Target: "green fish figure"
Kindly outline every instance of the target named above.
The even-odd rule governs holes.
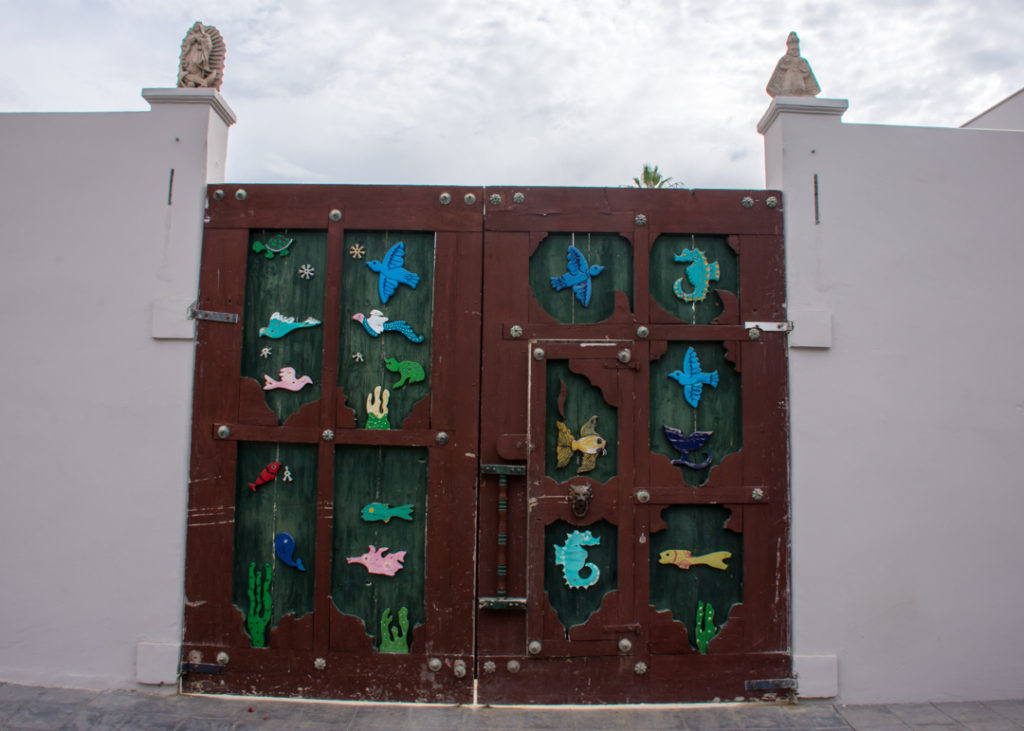
[[[377,521],[382,521],[387,523],[393,518],[397,518],[412,521],[412,515],[413,505],[409,504],[393,507],[386,503],[374,502],[364,506],[361,511],[361,516],[363,520],[368,522]]]

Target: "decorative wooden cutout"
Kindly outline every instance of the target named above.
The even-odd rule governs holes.
[[[292,474],[288,466],[285,466],[282,478],[282,482],[292,482],[293,478]]]
[[[351,359],[356,363],[362,363],[365,359],[363,353],[358,351],[352,354]]]
[[[275,536],[274,543],[275,551],[279,559],[287,565],[296,568],[300,571],[306,572],[306,569],[301,558],[295,556],[296,546],[294,538],[288,532],[280,532]]]
[[[690,302],[702,301],[706,298],[712,281],[717,281],[720,277],[720,267],[718,262],[708,262],[706,255],[697,248],[689,249],[684,248],[680,254],[674,256],[674,261],[682,263],[689,263],[685,270],[685,277],[693,288],[690,293],[683,290],[683,277],[677,279],[673,286],[673,292],[677,298]]]
[[[670,549],[660,552],[659,557],[659,564],[675,565],[682,569],[687,570],[694,565],[705,565],[720,570],[726,570],[728,567],[724,560],[731,558],[732,553],[728,551],[719,551],[693,557],[691,551],[683,549]]]
[[[312,327],[322,324],[321,322],[313,317],[309,317],[305,320],[300,322],[296,322],[294,317],[287,317],[278,312],[274,312],[270,317],[269,323],[267,327],[260,328],[258,335],[275,339],[281,338],[296,329]]]
[[[280,380],[276,380],[264,373],[265,384],[262,389],[269,390],[282,389],[295,392],[313,383],[312,379],[307,375],[302,376],[296,380],[296,372],[294,368],[290,367],[285,367],[279,370]]]
[[[415,289],[419,282],[419,275],[404,269],[405,251],[404,242],[397,242],[387,252],[382,261],[372,260],[367,262],[367,266],[373,271],[379,273],[378,290],[382,304],[386,304],[399,285],[404,284]]]
[[[570,461],[574,452],[581,452],[581,464],[577,472],[578,474],[594,469],[598,455],[607,455],[606,440],[596,432],[597,416],[593,416],[580,428],[580,438],[576,439],[565,423],[560,421],[556,422],[558,432],[556,444],[557,468],[564,468]]]
[[[271,587],[272,572],[270,563],[265,563],[263,572],[257,572],[256,563],[252,562],[249,567],[248,580],[248,591],[249,605],[246,618],[246,627],[250,635],[252,647],[267,647],[266,629],[271,617],[272,608]]]
[[[391,388],[398,389],[409,383],[417,383],[425,380],[425,374],[423,366],[417,362],[412,360],[398,361],[394,358],[389,358],[385,360],[385,366],[389,371],[398,373],[402,376]]]
[[[687,350],[684,356],[683,370],[677,370],[669,373],[668,377],[673,379],[683,386],[685,399],[692,407],[697,408],[701,397],[702,388],[705,383],[716,389],[719,381],[718,371],[703,372],[696,352],[691,345]]]
[[[409,504],[393,507],[386,503],[375,502],[365,505],[361,510],[361,519],[368,522],[378,521],[382,521],[387,524],[393,518],[397,518],[405,520],[412,521],[413,504]]]
[[[281,466],[281,462],[272,462],[263,469],[255,482],[250,482],[249,486],[254,493],[256,488],[273,480]]]
[[[586,560],[588,556],[586,546],[600,545],[600,538],[592,535],[591,531],[576,531],[566,534],[566,539],[563,545],[554,545],[555,557],[555,565],[562,566],[563,577],[567,585],[573,589],[588,588],[596,584],[600,576],[600,571],[597,565]],[[588,575],[584,578],[579,574],[585,567],[588,571]]]
[[[409,628],[408,611],[407,607],[400,607],[397,619],[399,627],[391,627],[391,618],[390,609],[385,609],[382,614],[380,622],[381,638],[378,652],[385,653],[408,654],[409,650],[408,642]]]
[[[583,253],[574,246],[570,245],[567,253],[568,271],[557,277],[551,277],[551,285],[557,292],[570,286],[578,300],[585,308],[589,306],[592,295],[592,278],[602,272],[605,267],[601,265],[589,265]]]
[[[362,258],[365,254],[365,248],[361,245],[355,242],[349,249],[349,255],[353,258],[358,260]]]
[[[366,315],[359,313],[353,315],[351,319],[359,322],[370,336],[377,337],[386,332],[397,332],[403,335],[412,342],[417,343],[423,342],[424,337],[416,333],[410,325],[404,320],[392,321],[379,310],[373,309]]]
[[[696,614],[696,642],[701,655],[707,654],[708,645],[720,629],[713,624],[714,610],[710,602],[699,601]]]
[[[282,257],[289,255],[289,247],[294,243],[294,239],[281,234],[277,234],[270,237],[265,244],[255,240],[251,250],[256,253],[263,253],[267,259],[274,259],[276,255]]]
[[[367,412],[366,429],[389,430],[391,427],[388,417],[388,402],[390,398],[390,392],[377,385],[372,393],[367,395],[366,408]]]
[[[695,469],[704,469],[711,464],[713,457],[709,451],[704,451],[705,459],[700,462],[696,462],[690,458],[689,452],[702,448],[712,436],[713,431],[695,431],[686,436],[681,430],[663,424],[664,432],[671,446],[680,452],[679,459],[670,460],[672,464],[680,465]]]
[[[348,564],[356,563],[361,564],[372,574],[394,576],[396,572],[404,568],[402,564],[407,551],[400,551],[385,555],[384,552],[389,550],[387,546],[378,549],[371,543],[367,552],[360,556],[346,558]]]
[[[260,357],[265,358],[263,359],[269,358],[273,350],[269,347],[263,347],[260,352]]]
[[[298,276],[304,280],[308,280],[312,279],[315,275],[315,268],[311,265],[307,263],[300,266],[298,270]]]

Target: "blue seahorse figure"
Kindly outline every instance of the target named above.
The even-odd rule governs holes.
[[[692,292],[685,292],[682,287],[683,277],[676,280],[673,286],[673,291],[676,297],[688,302],[702,301],[706,298],[712,281],[717,281],[720,277],[720,267],[718,262],[709,262],[705,254],[697,248],[689,249],[684,248],[680,254],[674,256],[674,261],[682,263],[689,263],[685,270],[686,277],[693,288]]]
[[[563,576],[567,585],[573,589],[588,588],[597,583],[601,572],[595,563],[587,561],[588,555],[586,546],[600,545],[600,537],[594,537],[589,530],[581,532],[577,530],[567,534],[565,543],[561,545],[554,545],[555,557],[555,564],[563,567]],[[581,577],[580,573],[583,568],[587,568],[589,572],[586,578]]]

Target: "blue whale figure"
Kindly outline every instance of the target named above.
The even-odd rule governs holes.
[[[296,546],[294,538],[288,532],[279,532],[275,537],[274,542],[275,552],[282,562],[299,570],[305,572],[306,570],[301,558],[294,557]]]

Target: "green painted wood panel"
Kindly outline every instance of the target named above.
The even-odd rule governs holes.
[[[632,308],[633,298],[633,266],[630,242],[617,234],[577,233],[552,233],[541,242],[530,258],[529,275],[531,288],[537,301],[546,312],[561,323],[595,323],[606,319],[614,312],[615,290],[623,291],[628,297]],[[592,297],[589,306],[584,307],[570,288],[555,292],[550,280],[567,272],[567,255],[570,244],[582,251],[589,265],[601,265],[606,268],[592,279]]]
[[[586,526],[578,528],[564,521],[555,521],[544,528],[544,584],[549,603],[555,611],[566,630],[566,639],[569,639],[569,628],[586,623],[590,616],[599,609],[605,595],[618,588],[617,528],[606,521],[602,520]],[[595,564],[599,570],[597,583],[585,588],[572,588],[566,583],[562,565],[555,565],[555,545],[564,546],[568,535],[577,531],[590,531],[593,536],[600,539],[600,544],[586,547],[587,556],[586,562]],[[584,579],[589,578],[589,571],[585,569],[579,573]]]
[[[297,329],[278,339],[259,336],[259,330],[267,326],[273,313],[278,312],[299,322],[311,316],[323,323],[327,244],[325,231],[285,231],[253,230],[250,234],[250,251],[247,261],[241,376],[257,379],[261,386],[265,384],[265,374],[277,380],[283,367],[294,367],[297,378],[308,374],[313,383],[296,392],[279,389],[264,392],[267,404],[282,423],[302,406],[317,400],[321,397],[321,367],[323,340],[323,325]],[[265,242],[277,233],[294,239],[286,256],[277,255],[272,259],[251,250],[255,242]],[[300,277],[300,268],[308,264],[314,272],[311,278]],[[268,356],[261,355],[265,347],[271,349]]]
[[[698,601],[710,602],[714,609],[714,625],[719,626],[725,622],[732,606],[743,601],[742,550],[742,535],[724,528],[731,511],[718,506],[688,506],[678,505],[665,508],[661,515],[668,527],[651,535],[650,546],[650,589],[651,605],[658,611],[670,610],[675,621],[682,622],[686,629],[691,646],[697,650],[695,628]],[[727,551],[733,555],[725,560],[728,569],[722,570],[705,565],[695,565],[685,570],[671,564],[661,564],[658,559],[664,550],[689,550],[695,557],[714,552]]]
[[[269,627],[276,626],[283,616],[293,613],[297,619],[313,610],[313,569],[315,557],[315,519],[317,468],[317,447],[313,445],[240,442],[238,446],[237,474],[235,497],[235,522],[232,591],[233,602],[244,618],[249,609],[248,586],[250,563],[255,563],[261,573],[266,562],[272,566],[272,615]],[[282,562],[275,554],[274,537],[281,531],[290,533],[296,541],[296,555],[302,560],[308,571],[303,572]],[[252,490],[248,483],[254,483],[266,467],[273,462],[282,463],[275,479]],[[291,474],[292,481],[284,482],[285,466]]]
[[[652,247],[650,263],[650,292],[657,304],[670,314],[689,324],[707,324],[722,313],[723,307],[714,290],[726,290],[738,296],[740,290],[738,257],[722,236],[676,235],[660,235]],[[688,264],[676,262],[673,257],[684,249],[696,248],[704,253],[709,262],[718,262],[720,271],[720,279],[711,283],[708,295],[703,301],[688,303],[674,295],[673,286],[677,279],[683,278],[683,290],[690,293],[693,289],[686,277],[685,270]]]
[[[618,431],[617,410],[605,401],[599,388],[595,387],[583,376],[570,371],[568,360],[551,360],[547,362],[546,391],[546,418],[545,433],[546,455],[546,474],[559,482],[566,482],[577,475],[580,464],[580,452],[575,452],[570,462],[563,468],[558,468],[556,448],[558,431],[556,422],[562,420],[559,411],[559,401],[564,389],[564,422],[574,437],[579,438],[581,427],[593,416],[598,416],[597,433],[606,440],[607,454],[597,457],[594,469],[581,474],[593,480],[604,482],[617,474],[617,453]]]
[[[392,429],[398,429],[417,403],[429,397],[430,385],[435,236],[432,232],[383,232],[347,231],[345,235],[345,254],[342,275],[342,309],[338,385],[344,389],[347,406],[355,410],[357,428],[364,428],[367,422],[367,397],[378,387],[389,390],[388,418]],[[382,260],[390,248],[400,240],[405,246],[405,269],[419,275],[420,280],[415,290],[402,284],[383,305],[378,289],[379,275],[366,265],[369,260]],[[386,332],[375,338],[369,335],[362,324],[350,318],[357,313],[367,314],[374,309],[379,310],[391,321],[405,320],[424,340],[414,343],[398,332]],[[386,363],[391,358],[398,362],[413,361],[423,367],[425,379],[418,383],[407,383],[397,390],[393,387],[400,379],[400,374],[387,370]],[[352,246],[361,247],[365,252],[361,258],[351,257]]]
[[[651,363],[650,428],[651,451],[677,460],[679,452],[672,448],[664,432],[663,424],[678,428],[688,434],[694,431],[714,431],[703,450],[691,453],[691,459],[702,461],[704,449],[710,451],[713,457],[711,465],[701,471],[679,466],[687,483],[694,486],[703,484],[708,480],[710,473],[728,454],[739,451],[742,446],[742,399],[740,375],[725,357],[725,348],[721,343],[703,342],[670,342],[665,354],[658,360]],[[693,346],[704,372],[718,371],[719,383],[716,389],[705,384],[697,409],[693,408],[685,399],[682,386],[669,377],[669,373],[682,368],[686,349]]]
[[[425,568],[428,468],[428,450],[424,448],[344,446],[336,449],[332,553],[331,596],[336,607],[342,612],[362,619],[375,648],[380,644],[380,618],[385,609],[390,609],[392,618],[396,618],[401,607],[408,608],[411,652],[423,651],[422,638],[418,638],[416,628],[425,622]],[[346,558],[364,555],[370,545],[389,548],[388,554],[406,550],[403,566],[394,576],[370,574],[362,564],[349,564]],[[386,523],[381,521],[367,522],[360,517],[362,508],[372,502],[388,503],[391,507],[413,504],[412,521],[394,518]],[[473,526],[465,526],[464,538],[467,552],[473,550]]]

